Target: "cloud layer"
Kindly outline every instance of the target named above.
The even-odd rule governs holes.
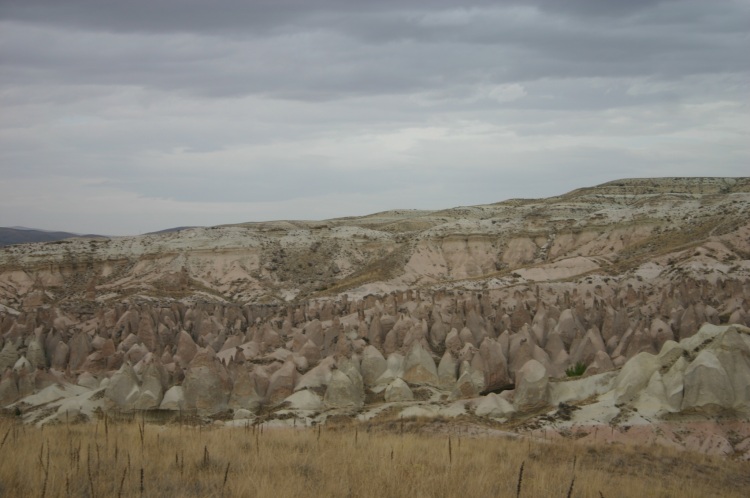
[[[436,208],[556,194],[616,178],[642,176],[747,176],[750,70],[746,54],[750,1],[738,1],[477,1],[456,9],[453,1],[200,1],[4,0],[0,8],[0,224],[115,234],[137,233],[179,225],[214,224],[281,218],[321,218],[360,214],[391,208]]]

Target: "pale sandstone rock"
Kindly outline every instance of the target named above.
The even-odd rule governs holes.
[[[517,410],[524,411],[540,408],[548,404],[549,392],[549,382],[546,369],[542,364],[537,361],[532,359],[527,362],[517,373],[516,387],[514,401],[514,406]]]
[[[657,357],[648,353],[641,353],[627,361],[618,375],[615,384],[615,399],[617,403],[626,403],[633,399],[647,384],[652,375],[660,367],[659,362]]]
[[[94,390],[99,388],[99,381],[94,375],[89,372],[85,371],[79,375],[76,384]]]
[[[324,396],[324,402],[326,406],[333,408],[358,408],[362,406],[364,402],[364,393],[347,374],[339,370],[334,370]]]
[[[397,402],[410,401],[414,400],[414,395],[407,383],[402,380],[397,378],[390,384],[386,387],[384,396],[385,402]]]
[[[160,404],[159,409],[164,410],[171,410],[178,411],[186,409],[183,386],[173,386],[166,391]]]
[[[476,380],[472,373],[471,365],[466,365],[453,388],[450,395],[450,399],[457,399],[476,398],[481,390],[482,386],[477,386],[475,382]]]
[[[158,408],[163,398],[166,374],[157,357],[153,357],[147,366],[142,376],[142,381],[140,389],[140,395],[134,406],[135,409],[145,410]]]
[[[42,343],[39,339],[35,338],[28,343],[26,354],[26,357],[33,368],[43,368],[47,367],[47,360]]]
[[[374,386],[377,380],[387,369],[387,362],[380,351],[371,344],[364,349],[361,365],[361,370],[364,383],[367,386]]]
[[[437,368],[439,382],[441,388],[452,390],[457,380],[457,375],[458,365],[452,354],[446,350]]]
[[[404,357],[396,352],[387,357],[386,364],[387,368],[376,381],[375,385],[383,385],[391,383],[394,379],[403,377],[404,371]]]
[[[118,409],[129,410],[133,409],[141,394],[138,377],[130,363],[125,363],[111,378],[109,383],[105,391],[105,396],[113,402]]]
[[[31,371],[32,367],[31,363],[24,357],[22,355],[15,363],[13,366],[13,371],[18,372],[22,370],[29,371]]]
[[[322,398],[310,390],[304,389],[296,392],[291,395],[284,400],[284,403],[288,404],[290,408],[294,410],[311,411],[316,412],[324,409],[324,404]]]
[[[684,374],[684,395],[681,408],[683,410],[712,411],[717,408],[730,407],[734,405],[734,394],[729,376],[714,352],[709,350],[703,350],[698,355],[687,367]]]
[[[298,381],[295,387],[295,390],[299,390],[306,389],[323,392],[330,381],[335,362],[334,358],[329,356],[324,359],[316,366],[301,376]]]
[[[506,419],[516,411],[513,405],[507,400],[495,393],[490,393],[480,399],[475,408],[475,415],[482,417],[486,417],[500,419]]]
[[[433,358],[419,343],[415,344],[405,359],[404,364],[404,369],[403,380],[411,384],[427,384],[435,386],[439,385],[438,373]]]

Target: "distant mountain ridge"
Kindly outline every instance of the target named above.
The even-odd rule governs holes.
[[[80,234],[58,231],[48,231],[37,229],[22,227],[0,227],[0,247],[18,244],[42,242],[50,242],[73,238],[107,238],[104,236],[93,234]]]

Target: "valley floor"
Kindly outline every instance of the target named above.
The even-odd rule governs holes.
[[[451,497],[455,496],[600,497],[651,496],[668,497],[745,496],[750,483],[750,463],[649,445],[586,444],[503,437],[500,432],[471,430],[470,426],[444,425],[444,421],[420,419],[374,423],[347,422],[306,429],[282,428],[155,425],[138,421],[116,423],[108,418],[85,424],[62,424],[37,428],[0,418],[0,496],[89,497],[128,496],[330,496]]]

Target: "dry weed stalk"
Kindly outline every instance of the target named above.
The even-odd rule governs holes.
[[[118,493],[118,498],[121,498],[127,473],[128,469],[126,466],[123,471],[122,476],[120,482]]]
[[[231,462],[230,461],[227,465],[224,475],[224,477],[222,485],[222,494],[226,486],[229,471]]]
[[[516,492],[516,498],[519,498],[521,492],[522,486],[525,461],[523,461],[520,467],[518,476]]]
[[[575,482],[575,475],[574,475],[571,481],[567,494],[567,498],[571,498]]]

